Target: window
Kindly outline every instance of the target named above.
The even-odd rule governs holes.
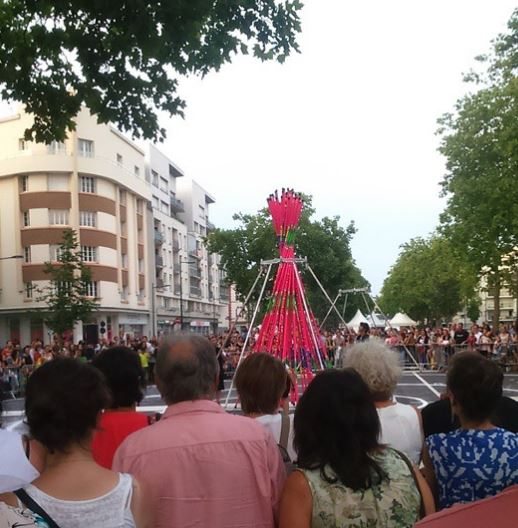
[[[140,167],[136,166],[134,166],[134,174],[138,179],[140,176]]]
[[[25,284],[25,298],[30,299],[32,300],[34,287],[32,282],[28,282],[26,283]]]
[[[161,209],[160,207],[161,212],[166,213],[170,212],[169,211],[169,206],[166,202],[162,201],[161,202]]]
[[[137,200],[136,205],[137,213],[139,214],[143,214],[143,201],[141,200]]]
[[[80,211],[79,221],[80,225],[81,226],[92,227],[96,227],[96,212],[88,211]]]
[[[81,246],[81,259],[86,262],[96,262],[97,260],[97,248],[92,246]]]
[[[140,273],[144,273],[144,259],[139,259],[138,262],[138,272]]]
[[[25,248],[24,246],[24,262],[26,263],[30,263],[31,261],[31,248],[30,246],[26,246]]]
[[[160,177],[160,189],[165,192],[168,192],[168,182],[166,178]]]
[[[123,269],[127,269],[127,265],[128,259],[127,254],[121,254],[121,266]]]
[[[123,301],[127,301],[128,297],[128,286],[124,286],[121,291],[121,300]]]
[[[126,205],[127,199],[127,194],[125,190],[121,189],[119,189],[119,198],[120,204],[125,205]]]
[[[88,157],[90,158],[94,156],[94,141],[79,138],[78,141],[78,155],[84,157]]]
[[[85,193],[95,193],[95,178],[88,176],[81,176],[80,179],[80,192]]]
[[[54,154],[52,155],[65,153],[66,149],[65,150],[65,145],[63,142],[53,141],[51,143],[47,145],[47,150],[48,154]]]
[[[158,209],[159,209],[159,198],[153,195],[152,199],[153,207],[153,208]]]
[[[27,192],[28,190],[28,186],[29,178],[27,175],[23,175],[22,177],[21,175],[20,182],[21,192]]]
[[[97,282],[90,282],[86,284],[85,291],[85,295],[89,297],[97,297],[98,295],[98,291]]]
[[[28,143],[25,139],[21,138],[18,141],[18,150],[23,151],[29,150],[28,149]]]
[[[158,187],[159,183],[158,182],[158,174],[156,171],[152,170],[151,172],[152,176],[152,184],[157,187]]]
[[[123,157],[122,155],[117,153],[116,156],[117,164],[122,167],[123,163]]]
[[[63,191],[68,191],[68,176],[61,174],[49,174],[47,180],[48,190],[50,191],[54,190]]]
[[[23,226],[26,227],[30,226],[30,212],[28,211],[24,211],[23,214]]]
[[[62,252],[62,248],[58,245],[51,245],[50,248],[50,257],[51,261],[56,262],[60,261]]]
[[[69,210],[55,210],[49,209],[49,225],[68,225],[69,221]]]

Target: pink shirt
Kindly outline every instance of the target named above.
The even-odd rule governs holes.
[[[176,528],[273,527],[282,488],[285,478],[285,468],[272,435],[253,419],[227,414],[217,403],[206,400],[179,403],[169,406],[161,420],[155,424],[132,434],[124,441],[115,454],[113,470],[131,473],[144,485],[151,498],[151,507],[156,516],[154,526]]]

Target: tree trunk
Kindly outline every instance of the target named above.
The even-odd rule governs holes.
[[[494,308],[493,312],[492,325],[493,331],[498,331],[499,324],[500,318],[500,289],[501,285],[499,273],[496,273],[494,277],[494,293],[493,297],[494,301]]]

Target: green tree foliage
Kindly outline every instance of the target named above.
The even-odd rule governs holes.
[[[296,37],[300,29],[299,15],[302,5],[299,0],[192,0],[186,1],[100,0],[9,0],[0,3],[0,94],[1,98],[21,101],[35,117],[34,125],[26,131],[26,138],[41,141],[64,140],[67,130],[74,129],[74,120],[83,102],[102,123],[113,122],[122,130],[129,131],[136,137],[163,139],[165,132],[158,125],[155,109],[182,115],[186,103],[177,93],[179,75],[203,75],[218,69],[238,54],[252,54],[262,60],[276,59],[282,63],[292,50],[298,50]]]
[[[419,321],[439,321],[443,319],[449,320],[453,315],[465,306],[471,305],[475,295],[476,275],[466,262],[460,260],[447,239],[438,237],[428,239],[416,238],[403,245],[399,256],[384,282],[379,300],[382,310],[392,315],[400,311]]]
[[[356,231],[353,222],[345,229],[339,225],[339,217],[325,217],[320,220],[311,219],[315,212],[311,205],[311,199],[307,196],[295,242],[297,255],[307,257],[309,264],[328,293],[333,300],[339,288],[368,287],[368,282],[363,278],[352,257],[350,246],[351,240]],[[269,211],[265,208],[254,214],[236,214],[233,219],[238,222],[238,228],[225,230],[219,229],[209,235],[207,241],[209,251],[220,254],[229,281],[235,284],[239,296],[242,301],[248,293],[258,273],[261,260],[279,257],[273,228]],[[303,279],[311,306],[317,318],[322,320],[330,306],[323,294],[308,270],[303,270]],[[365,307],[360,305],[361,299],[353,299],[348,305],[346,319],[353,316],[358,306],[365,312]],[[339,323],[338,317],[332,314],[326,322],[326,327],[333,328]],[[251,305],[256,301],[260,290],[258,285],[251,299]]]
[[[485,267],[489,287],[495,293],[495,309],[493,323],[497,324],[499,317],[499,290],[507,280],[502,271],[502,260],[518,243],[518,79],[516,75],[518,67],[518,9],[508,23],[508,32],[494,40],[492,54],[478,58],[485,69],[480,73],[471,72],[466,78],[467,82],[474,83],[475,90],[457,101],[454,112],[441,116],[439,133],[442,138],[440,151],[446,158],[447,171],[442,183],[444,195],[448,198],[446,209],[441,218],[442,232],[449,237],[455,249],[466,256],[479,273]]]
[[[50,284],[40,292],[41,294],[38,300],[46,303],[47,307],[45,311],[44,321],[60,339],[65,331],[72,330],[77,321],[86,321],[97,307],[95,301],[87,295],[87,288],[91,281],[91,270],[83,263],[75,231],[67,228],[63,233],[63,240],[59,247],[58,259],[56,264],[45,262],[45,273],[49,275]]]

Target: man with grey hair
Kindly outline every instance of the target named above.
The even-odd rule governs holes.
[[[227,414],[214,400],[218,383],[219,367],[213,346],[204,336],[182,335],[164,343],[159,347],[156,364],[157,385],[168,407],[160,421],[129,436],[118,449],[114,457],[113,469],[134,475],[149,492],[151,504],[156,516],[154,525],[175,528],[194,526],[215,528],[231,526],[249,526],[274,527],[279,499],[285,477],[284,465],[272,435],[253,419]]]

